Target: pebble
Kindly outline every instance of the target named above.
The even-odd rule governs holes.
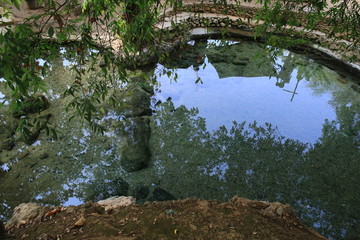
[[[276,211],[277,215],[282,216],[283,216],[284,212],[283,208],[281,206],[277,208]]]
[[[193,224],[191,224],[189,225],[191,230],[196,231],[197,229],[197,227]]]

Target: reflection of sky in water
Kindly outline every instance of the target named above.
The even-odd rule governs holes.
[[[72,66],[76,64],[76,61],[68,61],[67,59],[63,59],[63,65],[64,67],[71,66]]]
[[[75,206],[79,205],[83,203],[83,201],[75,197],[72,197],[68,198],[68,199],[65,203],[61,204],[66,207],[67,206],[73,205]]]
[[[224,40],[208,39],[210,40],[207,40],[208,45],[207,48],[211,48],[215,46],[217,47],[222,46],[228,46],[233,45],[239,43],[238,41]],[[195,41],[190,41],[192,44],[193,46],[195,43]]]
[[[4,99],[5,95],[1,92],[0,93],[0,103],[2,103]],[[0,82],[5,82],[5,79],[4,78],[0,78]],[[7,105],[8,105],[8,101],[5,101],[4,104]]]
[[[243,121],[251,122],[256,121],[261,124],[268,122],[278,127],[279,134],[293,139],[297,139],[306,142],[314,143],[321,135],[322,124],[324,123],[324,119],[334,120],[336,116],[335,112],[328,103],[331,99],[331,93],[322,94],[321,96],[314,96],[312,89],[306,87],[307,82],[303,80],[299,82],[294,100],[291,102],[292,94],[283,90],[275,85],[277,79],[266,77],[231,77],[219,79],[216,69],[210,63],[206,61],[206,69],[201,68],[197,73],[192,68],[184,69],[177,69],[178,78],[176,82],[170,82],[166,75],[159,77],[161,93],[157,93],[156,98],[163,101],[171,96],[176,108],[183,104],[188,108],[194,107],[199,108],[199,115],[205,118],[208,130],[216,130],[219,126],[224,125],[227,127],[232,127],[232,121],[242,122]],[[285,90],[294,91],[297,82],[296,77],[296,70],[293,70],[290,83],[285,86]],[[198,76],[202,79],[203,84],[194,84]],[[162,68],[161,64],[158,68]]]

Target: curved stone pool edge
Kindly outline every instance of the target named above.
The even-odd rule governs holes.
[[[344,76],[350,77],[354,81],[360,83],[360,65],[348,62],[342,59],[341,56],[333,52],[332,51],[317,44],[312,43],[307,45],[299,45],[295,47],[288,49],[294,52],[306,56],[331,69]],[[223,36],[220,28],[193,28],[190,32],[190,40],[211,37],[216,38],[220,38]],[[228,29],[227,36],[237,39],[245,39],[253,42],[255,35],[251,32],[247,32],[242,30],[232,29]],[[265,42],[258,38],[256,41]]]
[[[235,37],[242,37],[254,39],[255,35],[254,28],[263,22],[253,20],[251,16],[256,9],[255,7],[242,7],[251,13],[243,15],[236,14],[236,6],[230,4],[222,8],[214,8],[210,5],[202,4],[190,4],[182,7],[187,10],[177,12],[169,11],[163,16],[156,26],[160,30],[173,31],[175,26],[179,28],[178,33],[184,36],[188,34],[187,40],[212,36],[222,36],[225,34]],[[318,31],[307,31],[302,27],[296,27],[286,26],[284,30],[290,34],[289,36],[293,37],[288,30],[294,31],[299,33],[304,32],[303,38],[310,42],[305,45],[298,45],[295,49],[291,49],[299,52],[321,61],[321,63],[331,68],[336,67],[339,72],[345,74],[349,74],[355,76],[360,76],[360,49],[356,47],[350,48],[351,42],[344,40],[337,40],[334,38],[328,38],[325,33]],[[355,81],[360,82],[360,78],[354,77]],[[357,59],[351,63],[350,59]],[[228,14],[222,14],[225,10]],[[262,41],[261,37],[256,40]],[[174,42],[176,47],[178,42]]]

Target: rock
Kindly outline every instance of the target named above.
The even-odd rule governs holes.
[[[125,141],[124,145],[121,150],[121,165],[123,169],[129,172],[135,172],[147,167],[150,160],[151,155],[149,147],[150,127],[150,122],[148,118],[144,117],[138,117],[127,120],[124,125],[124,137]]]
[[[121,178],[116,178],[118,179],[115,179],[110,182],[105,182],[95,181],[88,185],[87,190],[87,192],[89,192],[88,196],[85,201],[99,201],[114,196],[122,196],[127,195],[129,189],[129,185],[126,181]]]
[[[284,208],[281,206],[279,206],[276,210],[277,215],[282,216],[283,216],[284,212]]]
[[[342,47],[337,43],[334,43],[330,45],[329,48],[329,49],[334,50],[338,50]]]
[[[189,225],[189,226],[192,231],[196,231],[197,229],[196,225],[192,224]]]
[[[151,200],[156,201],[165,201],[176,200],[176,198],[171,194],[159,187],[157,187],[156,189],[155,187],[153,194],[153,199]]]
[[[229,201],[237,205],[239,205],[249,207],[256,209],[261,209],[259,210],[266,209],[270,204],[271,203],[264,201],[258,201],[252,200],[245,198],[237,196],[235,196]]]
[[[41,206],[37,204],[33,203],[23,203],[16,207],[15,206],[14,212],[12,218],[8,221],[6,225],[6,229],[10,229],[14,227],[18,227],[24,224],[37,220],[41,219],[41,217],[44,213],[44,208]]]
[[[269,203],[269,206],[261,211],[261,213],[265,216],[272,217],[276,217],[295,216],[295,212],[294,211],[290,205],[283,204],[276,202],[272,202],[274,203]]]
[[[122,196],[120,197],[115,197],[109,198],[105,200],[98,201],[97,203],[103,207],[104,207],[107,212],[111,211],[120,207],[128,206],[136,204],[135,203],[136,199],[132,197],[128,197]]]
[[[142,185],[143,184],[139,184],[137,185],[136,185],[131,189],[130,194],[132,196],[137,200],[146,199],[146,198],[149,194],[150,191],[148,186]]]
[[[174,215],[175,211],[172,209],[168,209],[165,211],[166,215],[171,216],[169,215]]]
[[[251,200],[244,198],[236,196],[235,196],[229,201],[237,205],[245,206],[246,207],[250,207],[254,209],[258,209],[262,215],[269,217],[289,217],[287,216],[295,217],[295,213],[293,209],[290,205],[284,204],[277,202],[273,202],[261,201]]]
[[[84,204],[84,211],[81,213],[88,214],[104,214],[105,212],[105,211],[104,207],[100,205],[97,203],[92,202],[88,202]]]

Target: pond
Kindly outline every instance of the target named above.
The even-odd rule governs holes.
[[[171,54],[170,58],[158,64],[150,71],[151,80],[142,80],[140,76],[121,86],[124,106],[113,109],[103,105],[101,109],[103,115],[99,122],[108,129],[104,135],[96,134],[78,121],[67,122],[70,114],[64,111],[69,99],[61,96],[73,80],[74,75],[69,68],[75,63],[65,57],[65,50],[61,51],[63,56],[51,61],[51,70],[46,79],[49,89],[47,96],[50,100],[50,108],[43,112],[53,114],[52,120],[59,128],[59,141],[42,135],[29,147],[18,140],[11,150],[3,149],[0,153],[0,216],[4,221],[10,216],[13,208],[23,202],[34,202],[53,205],[79,204],[89,200],[95,201],[115,195],[133,195],[141,203],[145,201],[179,199],[191,197],[226,200],[236,195],[253,199],[276,201],[291,204],[304,222],[329,238],[338,239],[352,239],[360,234],[360,191],[358,187],[360,180],[360,153],[359,149],[360,131],[360,89],[358,84],[304,56],[280,49],[276,56],[271,55],[268,47],[258,43],[241,40],[224,41],[212,40],[195,40]],[[9,135],[6,131],[15,123],[4,107],[0,113],[0,133],[2,141]],[[0,84],[0,98],[4,98],[4,90]]]

